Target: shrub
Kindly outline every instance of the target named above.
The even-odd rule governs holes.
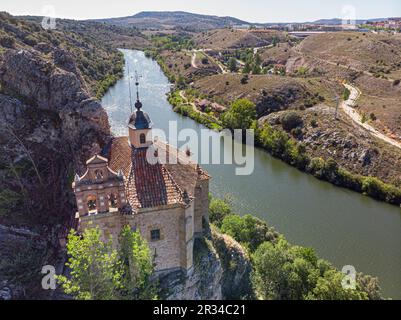
[[[268,227],[267,223],[251,215],[246,215],[242,217],[238,215],[229,215],[224,218],[221,228],[221,231],[231,236],[236,240],[241,243],[245,246],[252,252],[256,250],[261,243],[268,241],[275,241],[278,237],[278,233],[275,232],[275,230]]]
[[[254,270],[252,278],[256,293],[261,299],[296,300],[366,300],[370,298],[377,299],[381,299],[380,288],[370,279],[361,275],[357,276],[356,290],[351,290],[345,289],[342,285],[344,275],[333,267],[329,262],[319,259],[313,249],[296,246],[292,246],[283,237],[276,243],[266,242],[261,245],[252,256],[253,260]]]
[[[210,222],[214,224],[218,227],[220,228],[222,224],[225,217],[232,214],[231,208],[230,205],[227,200],[223,200],[214,198],[210,200],[209,209],[209,214]]]
[[[313,128],[317,128],[318,126],[317,120],[316,119],[312,119],[310,123],[312,127]]]
[[[25,44],[26,43],[27,45],[34,46],[37,44],[37,40],[31,35],[26,36],[23,40]]]
[[[248,83],[249,77],[250,76],[246,75],[242,77],[240,81],[242,85],[244,85]]]
[[[349,89],[347,88],[345,88],[343,94],[343,100],[348,100],[350,96],[351,93]]]
[[[15,42],[15,38],[7,35],[0,38],[0,45],[7,48],[14,48]]]
[[[293,111],[290,111],[283,115],[281,119],[281,123],[284,130],[289,131],[290,131],[295,128],[299,127],[303,125],[303,121],[301,116],[297,113]]]
[[[233,102],[231,107],[227,112],[222,115],[222,122],[224,126],[230,129],[241,129],[245,130],[250,128],[257,115],[256,112],[256,108],[254,103],[246,99],[240,99]]]

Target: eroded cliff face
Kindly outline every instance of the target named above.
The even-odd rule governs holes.
[[[0,249],[0,292],[11,292],[8,287],[15,287],[18,294],[10,298],[31,297],[41,282],[31,283],[29,276],[13,277],[23,271],[24,266],[31,264],[30,272],[40,273],[40,269],[43,265],[57,263],[58,238],[64,234],[73,220],[74,204],[70,186],[74,173],[83,169],[85,161],[90,155],[100,151],[109,138],[110,132],[107,114],[100,104],[90,97],[85,84],[71,56],[60,48],[47,50],[7,50],[0,59],[0,185],[0,225],[17,227],[34,232],[39,236],[32,238],[19,234],[16,248],[8,251],[6,243],[12,243],[12,233],[9,228],[0,228],[0,237],[2,245]],[[41,258],[24,261],[19,260],[15,250],[31,244],[35,246],[39,241],[46,252]],[[7,266],[12,266],[13,272],[4,271]]]
[[[179,272],[171,273],[160,278],[159,284],[162,289],[162,298],[169,300],[213,300],[236,299],[252,299],[253,295],[250,277],[252,269],[249,257],[240,244],[230,237],[220,233],[214,228],[210,239],[196,239],[194,247],[194,268],[192,272],[186,276]]]

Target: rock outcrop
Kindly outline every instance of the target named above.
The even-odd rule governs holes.
[[[74,204],[70,190],[70,179],[76,171],[82,170],[85,160],[92,154],[100,151],[109,139],[110,131],[107,114],[100,104],[90,96],[83,80],[72,58],[60,48],[56,49],[50,48],[41,48],[49,54],[34,49],[24,50],[7,50],[0,59],[0,178],[1,205],[0,224],[7,226],[20,226],[40,235],[36,238],[19,234],[17,242],[12,240],[13,234],[2,232],[2,242],[18,244],[19,248],[30,247],[35,248],[40,243],[43,261],[35,265],[30,260],[18,259],[16,250],[6,250],[5,246],[0,246],[0,285],[1,296],[5,298],[27,298],[39,288],[32,288],[32,283],[17,279],[11,279],[3,269],[11,264],[15,272],[26,272],[25,268],[34,274],[40,274],[41,263],[58,265],[58,238],[70,228],[73,220]],[[31,264],[31,268],[27,267],[24,263]],[[35,286],[40,286],[40,282],[35,282]],[[21,288],[16,291],[11,288]],[[31,257],[37,262],[36,257]]]
[[[196,239],[194,247],[194,269],[189,275],[185,275],[181,272],[175,272],[159,277],[159,284],[162,290],[162,298],[169,300],[207,300],[242,299],[253,299],[253,293],[250,278],[252,267],[248,256],[240,244],[230,237],[220,233],[213,228],[211,239]]]

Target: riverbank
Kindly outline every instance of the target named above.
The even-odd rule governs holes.
[[[285,235],[289,242],[308,247],[314,248],[319,256],[330,261],[340,270],[345,265],[354,265],[357,271],[379,277],[384,297],[399,298],[401,257],[399,251],[401,221],[400,209],[390,205],[348,190],[314,178],[275,158],[261,148],[242,145],[243,153],[254,152],[254,172],[249,176],[240,177],[235,175],[236,165],[202,165],[213,178],[210,185],[210,193],[219,198],[228,198],[236,213],[242,216],[251,213],[276,228]],[[175,112],[165,97],[170,92],[171,84],[162,72],[159,66],[154,60],[146,58],[143,52],[127,50],[123,50],[127,65],[133,70],[141,70],[140,92],[144,110],[149,113],[155,127],[169,133],[169,122],[173,121],[177,124],[178,130],[191,129],[201,134],[201,130],[208,130],[203,126],[188,117],[184,117]],[[126,135],[126,120],[130,115],[128,87],[128,76],[125,71],[124,78],[108,91],[101,102],[108,114],[112,132],[117,136]],[[222,144],[212,149],[223,155],[232,152]],[[190,150],[199,150],[200,146],[191,143]],[[214,130],[208,133],[216,138],[221,135]],[[237,146],[241,148],[240,142],[233,141]],[[179,148],[186,142],[178,142]]]
[[[249,256],[252,270],[249,276],[242,276],[242,286],[236,286],[236,291],[226,290],[227,299],[254,298],[265,300],[379,300],[383,299],[378,279],[359,273],[355,273],[350,281],[353,282],[353,288],[347,288],[343,284],[345,276],[329,262],[319,258],[314,249],[293,245],[288,242],[285,237],[277,232],[265,222],[251,215],[239,216],[233,210],[229,202],[210,197],[210,220],[214,234],[223,233],[237,241],[245,249],[241,250],[247,253],[242,256]],[[227,279],[231,275],[237,275],[241,266],[235,265],[224,268],[223,278]],[[219,255],[224,266],[232,260],[234,255],[228,254],[227,250],[219,250]]]
[[[285,132],[274,128],[267,124],[260,126],[255,124],[252,129],[255,129],[255,144],[267,151],[275,157],[295,167],[301,171],[312,175],[321,180],[329,182],[339,187],[346,188],[373,198],[377,200],[386,202],[390,204],[400,206],[401,204],[401,189],[393,185],[386,183],[375,177],[371,177],[354,174],[341,167],[333,159],[325,160],[322,158],[314,158],[309,155],[303,145],[298,142]],[[174,111],[184,116],[187,116],[197,122],[205,125],[209,128],[219,130],[223,129],[223,124],[218,118],[193,110],[193,106],[183,100],[177,89],[169,94],[169,101],[172,105]]]

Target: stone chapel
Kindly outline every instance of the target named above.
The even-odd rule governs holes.
[[[82,176],[76,175],[72,187],[76,197],[77,206],[78,232],[90,227],[100,227],[104,241],[112,235],[113,243],[117,246],[118,236],[123,226],[128,225],[134,230],[138,230],[147,241],[154,255],[155,269],[157,273],[165,273],[181,270],[187,273],[193,269],[193,259],[194,239],[203,235],[209,224],[208,199],[210,177],[198,164],[192,161],[188,152],[182,152],[152,136],[152,123],[148,114],[142,110],[142,105],[138,96],[135,106],[136,110],[128,120],[128,137],[114,137],[100,154],[95,155],[86,162],[87,170]],[[158,153],[167,155],[168,162],[158,161]],[[149,161],[147,156],[152,151],[154,161]]]

